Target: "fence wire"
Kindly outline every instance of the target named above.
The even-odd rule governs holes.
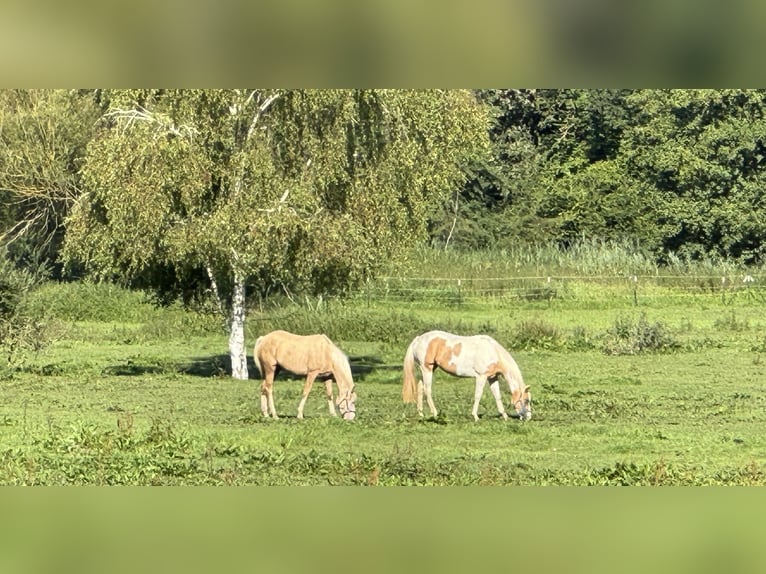
[[[499,301],[518,301],[591,300],[626,298],[638,304],[640,300],[702,298],[716,297],[725,302],[743,298],[766,302],[766,276],[742,274],[736,275],[617,275],[566,276],[546,275],[497,277],[384,277],[367,285],[358,295],[369,300],[398,302],[438,301],[455,303],[492,300]]]

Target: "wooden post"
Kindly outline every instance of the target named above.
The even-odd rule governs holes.
[[[632,279],[633,283],[633,296],[634,306],[638,306],[637,295],[637,284],[638,280],[637,275],[633,275],[631,279]]]

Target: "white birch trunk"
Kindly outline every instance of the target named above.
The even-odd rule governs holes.
[[[241,272],[236,270],[238,257],[233,249],[234,283],[232,297],[229,347],[233,379],[248,380],[247,356],[245,342],[244,324],[245,320],[245,277]],[[260,117],[279,96],[279,91],[268,97],[259,105],[252,118],[243,142],[238,142],[237,147],[241,150],[246,149],[248,141],[254,132]],[[245,172],[246,156],[242,154],[240,169],[234,180],[233,199],[241,192],[243,182],[242,177]],[[236,117],[242,107],[235,101],[230,108],[231,115]],[[252,91],[246,100],[245,105],[258,95],[258,91]],[[211,275],[211,282],[214,289],[217,287]]]
[[[232,298],[229,347],[232,369],[232,377],[236,379],[244,380],[248,379],[248,373],[244,326],[245,320],[245,278],[240,274],[235,272],[234,282]]]

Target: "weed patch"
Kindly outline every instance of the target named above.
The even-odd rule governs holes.
[[[670,333],[666,326],[660,322],[649,323],[645,314],[641,314],[638,320],[634,322],[631,318],[622,316],[616,319],[612,327],[608,329],[602,344],[602,349],[606,354],[615,355],[629,355],[648,352],[664,352],[678,349],[681,345]]]

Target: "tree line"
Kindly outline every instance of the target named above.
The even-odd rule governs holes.
[[[764,256],[761,240],[766,222],[763,211],[764,145],[764,90],[711,90],[501,89],[473,91],[474,98],[490,110],[490,122],[483,124],[491,144],[460,165],[467,177],[426,212],[428,240],[434,245],[462,248],[502,247],[520,242],[554,242],[564,245],[588,237],[632,242],[661,260],[669,253],[692,258],[713,254],[759,264]],[[0,226],[13,257],[27,263],[47,263],[62,275],[61,254],[65,217],[84,187],[82,169],[88,148],[103,126],[99,122],[112,106],[114,93],[104,90],[59,91],[0,91]],[[369,131],[376,119],[371,116],[361,120]]]
[[[748,265],[764,261],[766,228],[764,205],[766,150],[765,90],[566,90],[478,90],[477,97],[495,110],[490,133],[492,152],[480,165],[471,168],[469,181],[432,227],[433,240],[443,245],[449,240],[464,248],[506,246],[516,242],[553,242],[565,246],[579,240],[599,238],[631,243],[661,263],[671,255],[692,260],[703,257],[733,258]]]

